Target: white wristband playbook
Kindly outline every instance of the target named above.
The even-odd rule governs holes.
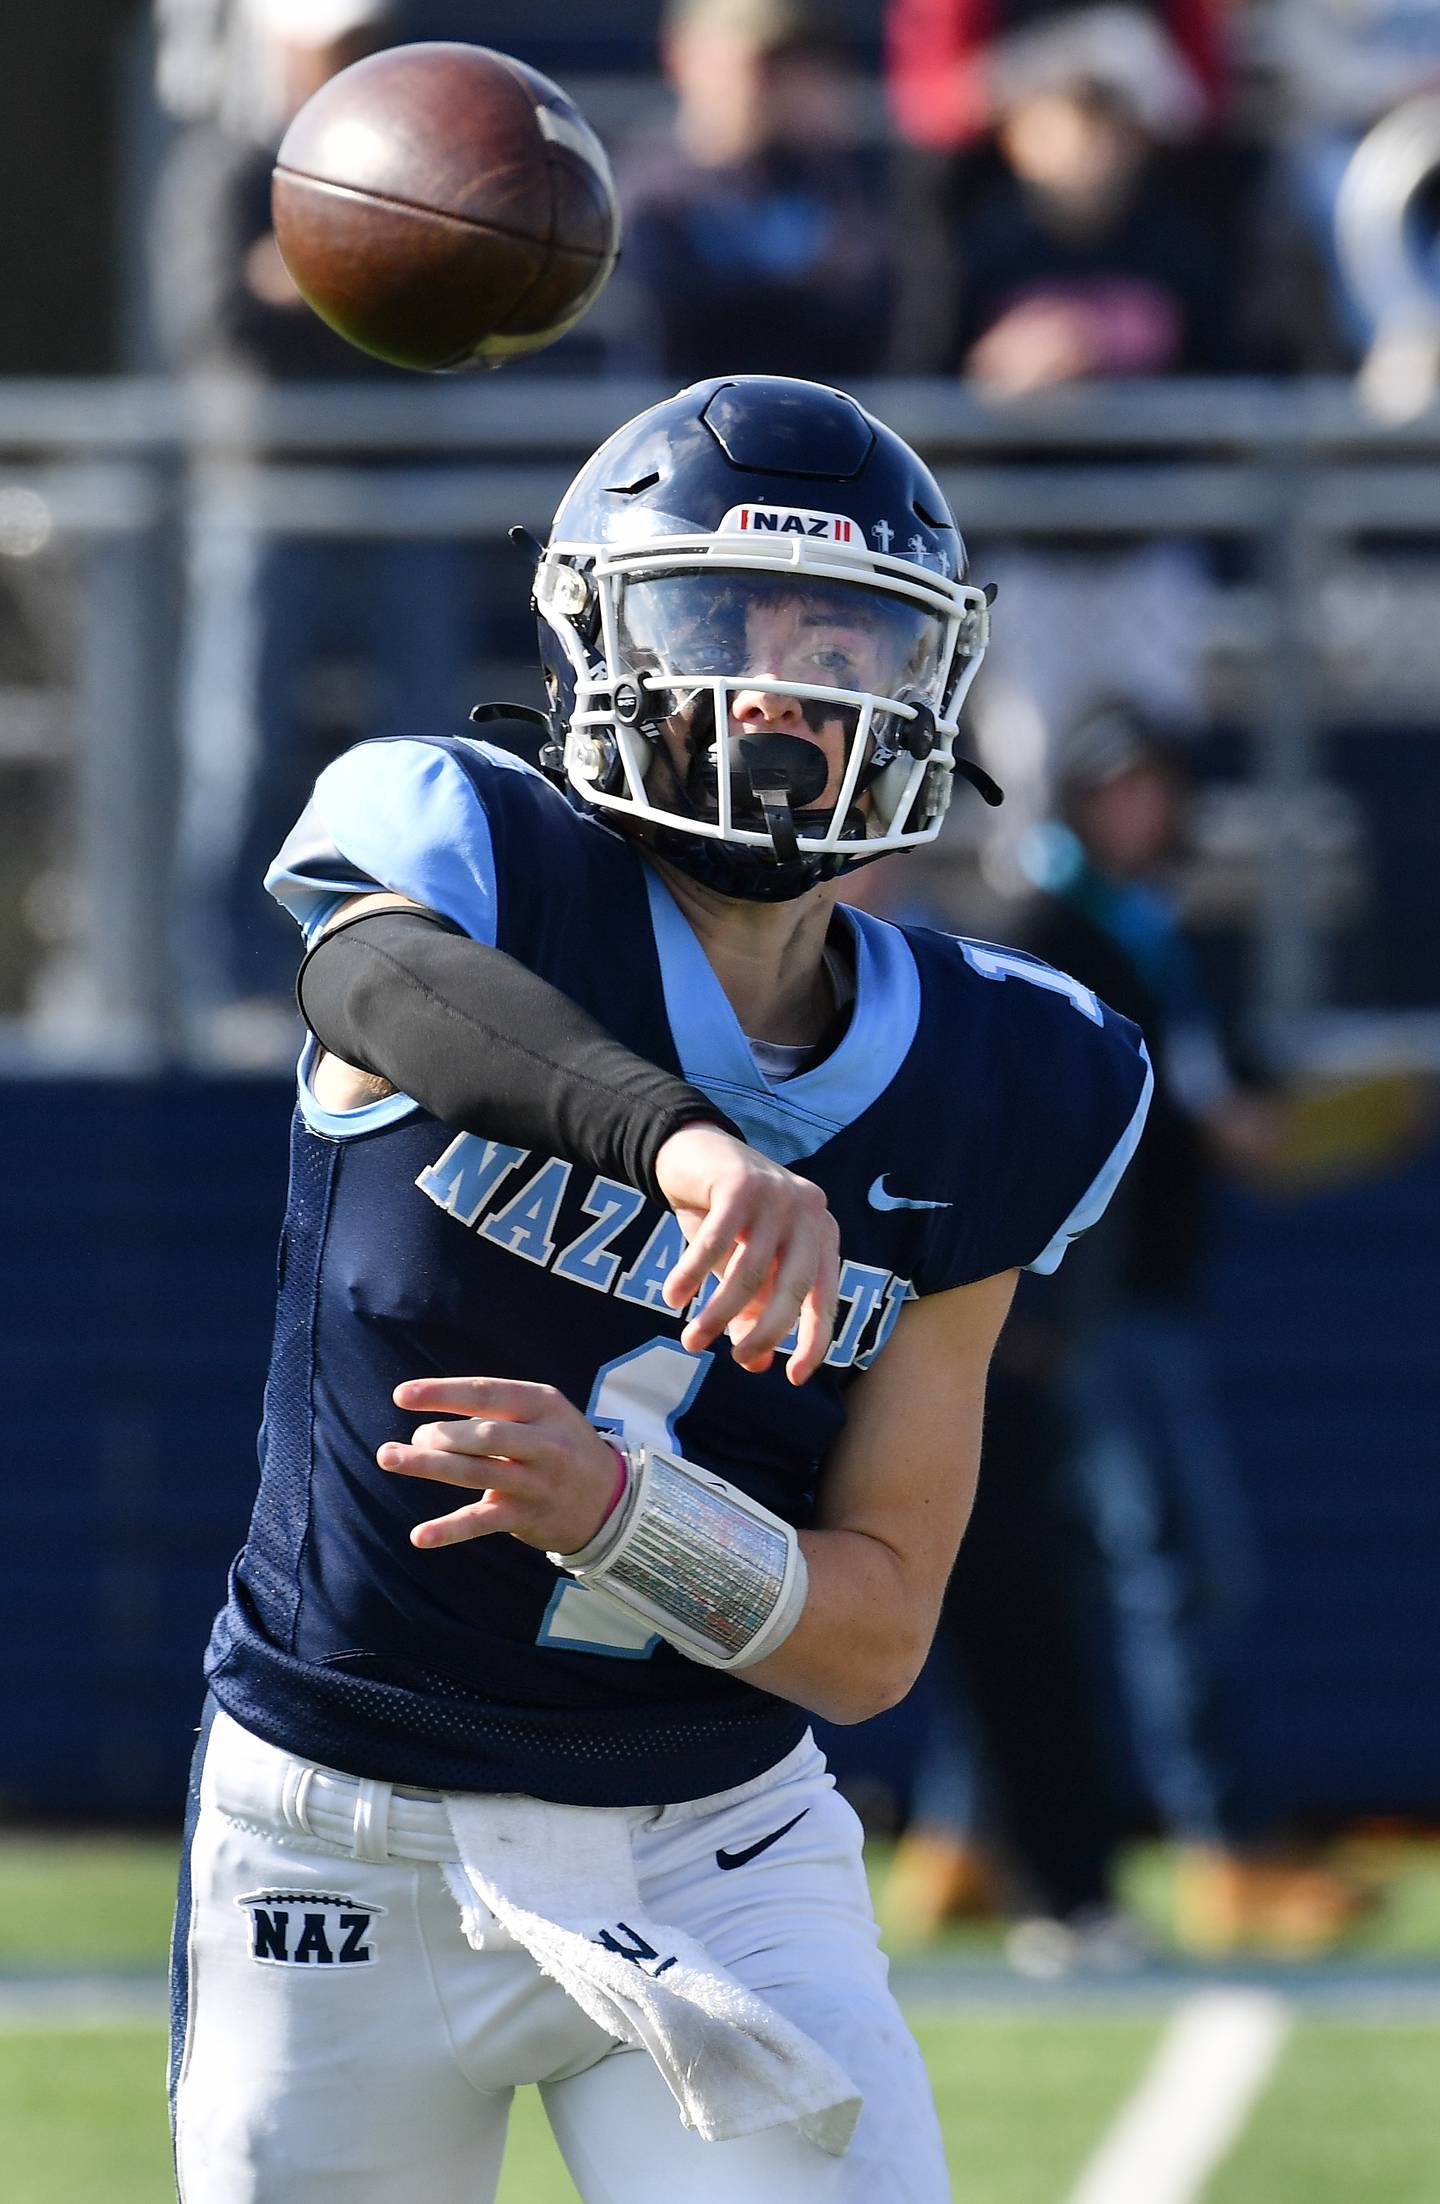
[[[794,1527],[720,1477],[662,1449],[647,1445],[626,1446],[607,1433],[624,1457],[629,1472],[626,1491],[593,1540],[573,1554],[549,1553],[550,1561],[646,1621],[684,1655],[705,1665],[737,1670],[753,1665],[778,1647],[798,1623],[808,1588],[807,1569]]]

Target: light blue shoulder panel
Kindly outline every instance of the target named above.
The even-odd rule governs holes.
[[[454,757],[444,749],[418,741],[392,740],[361,744],[335,761],[320,775],[310,802],[267,874],[265,886],[311,936],[346,896],[383,887],[405,895],[448,918],[475,939],[493,946],[497,930],[497,886],[490,823],[476,790]],[[503,752],[475,744],[490,765],[530,770]]]
[[[497,884],[489,821],[477,793],[452,755],[427,743],[398,740],[361,744],[322,772],[309,804],[269,871],[265,885],[311,939],[346,898],[384,886],[448,917],[477,940],[494,945],[497,920]],[[339,1140],[378,1130],[415,1112],[419,1104],[399,1092],[343,1113],[326,1109],[315,1097],[311,1082],[318,1048],[308,1038],[298,1066],[298,1102],[307,1126],[322,1137]],[[472,745],[492,766],[531,770],[507,753],[479,743]]]

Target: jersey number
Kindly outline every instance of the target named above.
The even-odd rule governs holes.
[[[707,1353],[694,1357],[669,1338],[658,1338],[605,1365],[598,1371],[586,1413],[591,1421],[632,1445],[649,1444],[680,1451],[675,1424],[692,1402],[714,1357]],[[661,1640],[604,1594],[568,1579],[561,1579],[540,1626],[536,1643],[624,1658],[647,1658]]]
[[[1012,977],[1066,996],[1079,1011],[1095,1023],[1103,1026],[1103,1011],[1094,992],[1069,975],[1021,954],[1009,952],[966,940],[960,943],[965,958],[976,972],[989,979],[1002,981]]]

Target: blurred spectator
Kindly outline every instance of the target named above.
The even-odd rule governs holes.
[[[979,1503],[959,1561],[927,1680],[938,1702],[888,1900],[898,1924],[922,1933],[996,1903],[1020,1916],[1008,1946],[1014,1964],[1037,1975],[1133,1965],[1144,1951],[1114,1894],[1121,1842],[1133,1820],[1110,1739],[1117,1705],[1162,1828],[1178,1843],[1175,1936],[1199,1953],[1253,1946],[1296,1954],[1329,1945],[1362,1906],[1354,1886],[1313,1859],[1289,1853],[1263,1823],[1260,1789],[1240,1762],[1225,1663],[1260,1591],[1253,1539],[1218,1414],[1202,1342],[1201,1294],[1215,1190],[1225,1172],[1264,1179],[1281,1160],[1289,1128],[1285,1106],[1237,1077],[1179,919],[1168,877],[1182,846],[1188,797],[1180,747],[1124,705],[1106,707],[1072,731],[1060,759],[1056,815],[1029,836],[1022,852],[1034,889],[1005,922],[1004,937],[1072,975],[1142,1026],[1156,1063],[1156,1099],[1125,1193],[1075,1251],[1065,1279],[1024,1281],[996,1356]],[[896,876],[859,891],[868,903],[904,897],[906,882]]]
[[[998,119],[996,58],[1012,34],[1055,27],[1055,19],[1104,16],[1109,22],[1108,35],[1141,54],[1168,120],[1186,126],[1217,120],[1223,108],[1227,77],[1225,23],[1231,0],[1143,0],[1143,4],[1095,7],[1092,0],[890,0],[886,23],[891,102],[899,128],[911,146],[949,154],[983,137]]]
[[[1074,730],[1059,759],[1057,815],[1021,851],[1037,890],[1007,931],[1019,944],[1082,981],[1143,1027],[1155,1062],[1156,1098],[1126,1198],[1092,1243],[1088,1277],[1074,1279],[1064,1323],[1074,1466],[1108,1572],[1117,1653],[1139,1758],[1165,1829],[1181,1842],[1176,1931],[1191,1949],[1225,1949],[1249,1939],[1299,1950],[1328,1942],[1356,1907],[1350,1886],[1319,1868],[1271,1855],[1236,1748],[1237,1722],[1226,1695],[1226,1660],[1259,1592],[1253,1541],[1217,1408],[1203,1343],[1202,1288],[1217,1182],[1225,1173],[1264,1178],[1284,1148],[1284,1105],[1238,1077],[1180,920],[1169,878],[1186,832],[1187,786],[1181,749],[1127,707],[1107,707]]]
[[[1048,17],[997,42],[986,65],[994,118],[993,151],[950,205],[942,255],[922,282],[929,332],[910,314],[911,366],[961,375],[1002,402],[1073,383],[1221,372],[1236,366],[1235,291],[1225,215],[1176,164],[1174,138],[1200,110],[1181,96],[1190,78],[1159,22],[1141,10],[1094,8]],[[987,848],[996,885],[1014,888],[1016,841],[1047,807],[1049,764],[1059,726],[1119,685],[1142,707],[1179,723],[1199,721],[1209,571],[1197,547],[1162,538],[1107,535],[1031,546],[987,546],[985,557],[1005,611],[972,711],[982,756],[1009,796]]]
[[[1330,276],[1340,334],[1355,356],[1363,351],[1377,332],[1367,304],[1345,281],[1334,250],[1336,201],[1342,178],[1360,138],[1387,112],[1424,89],[1440,85],[1440,6],[1425,0],[1272,0],[1269,16],[1270,61],[1278,79],[1282,165],[1292,207]]]
[[[1024,1278],[989,1372],[982,1474],[973,1515],[950,1584],[929,1672],[932,1690],[959,1703],[969,1738],[957,1759],[968,1772],[968,1795],[955,1796],[956,1769],[934,1754],[916,1789],[913,1824],[896,1862],[896,1901],[912,1928],[923,1929],[966,1909],[971,1893],[997,1901],[1014,1922],[1009,1955],[1026,1972],[1051,1975],[1078,1966],[1116,1971],[1142,1959],[1144,1944],[1118,1902],[1115,1879],[1125,1827],[1124,1768],[1111,1733],[1112,1696],[1103,1689],[1103,1590],[1094,1543],[1071,1485],[1068,1416],[1060,1381],[1063,1338],[1050,1305],[1049,1281]]]
[[[953,345],[954,255],[976,207],[1006,176],[996,152],[996,131],[1022,83],[1121,85],[1149,138],[1167,148],[1167,163],[1189,190],[1214,200],[1225,169],[1203,157],[1228,92],[1220,19],[1222,0],[1173,0],[1173,4],[1094,4],[1094,0],[892,0],[887,19],[890,99],[904,147],[898,163],[898,195],[901,203],[899,289],[893,362],[901,371],[935,372]],[[1180,153],[1194,142],[1202,153]]]
[[[218,115],[227,91],[227,65],[234,57],[226,52],[231,13],[230,0],[153,0],[156,88],[161,105],[172,114],[188,121]]]
[[[187,623],[181,662],[180,959],[197,1039],[205,1049],[239,1061],[271,1058],[289,1043],[293,947],[257,884],[315,774],[333,752],[364,733],[450,725],[458,715],[460,680],[471,640],[465,554],[454,542],[287,536],[251,516],[230,474],[221,512],[210,509],[211,480],[199,477],[187,555]],[[200,118],[178,133],[157,191],[150,232],[156,314],[168,355],[182,374],[271,384],[404,382],[405,377],[346,345],[304,304],[285,270],[270,225],[270,177],[275,144],[302,103],[337,71],[391,38],[390,0],[239,0],[229,30],[243,33],[252,96],[234,118]]]
[[[969,207],[952,243],[956,323],[939,365],[1002,397],[1083,378],[1219,372],[1234,366],[1232,283],[1218,228],[1171,181],[1139,81],[1114,73],[1072,74],[1069,59],[1039,52],[1005,64],[1006,93],[995,132],[1000,171]]]
[[[1073,1486],[1069,1414],[1061,1382],[1066,1338],[1055,1280],[1024,1276],[994,1356],[988,1383],[982,1472],[975,1507],[957,1560],[921,1692],[931,1723],[887,1894],[887,1916],[901,1933],[925,1937],[950,1919],[995,1911],[1011,1918],[1008,1952],[1018,1969],[1042,1977],[1072,1970],[1125,1971],[1143,1961],[1146,1943],[1118,1900],[1115,1877],[1126,1827],[1125,1767],[1114,1741],[1114,1689],[1106,1687],[1103,1577],[1099,1553]],[[891,859],[857,873],[846,885],[846,899],[904,923],[937,924],[912,865]],[[1069,1260],[1086,1259],[1090,1243],[1082,1241]]]
[[[686,382],[720,371],[753,371],[840,380],[876,371],[888,349],[891,272],[882,157],[862,144],[855,77],[830,14],[811,0],[671,0],[662,29],[661,61],[677,102],[672,127],[623,151],[617,165],[626,243],[607,319],[615,331],[615,365]]]

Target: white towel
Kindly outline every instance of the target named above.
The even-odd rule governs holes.
[[[697,1940],[648,1916],[640,1900],[629,1818],[623,1811],[560,1805],[522,1797],[451,1795],[445,1799],[464,1875],[451,1877],[468,1939],[482,1949],[486,1924],[474,1897],[602,2029],[651,2055],[674,2097],[685,2125],[706,2140],[728,2140],[791,2122],[821,2149],[839,2157],[849,2145],[862,2103],[854,2084],[825,2050],[719,1966]]]

